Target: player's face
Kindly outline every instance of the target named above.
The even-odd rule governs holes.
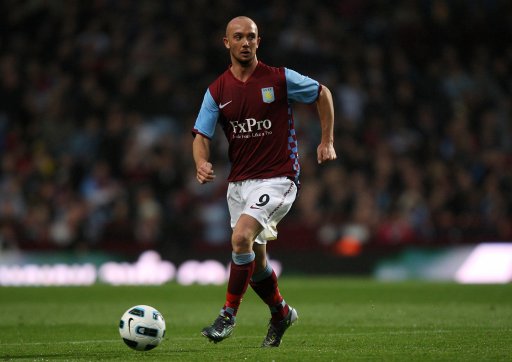
[[[260,39],[258,36],[258,32],[256,24],[249,20],[236,20],[231,22],[228,26],[224,43],[228,50],[229,48],[232,59],[242,65],[247,65],[253,62],[256,58],[256,51],[259,45]]]

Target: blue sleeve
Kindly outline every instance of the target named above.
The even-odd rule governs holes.
[[[211,139],[214,135],[219,113],[219,108],[212,96],[209,90],[207,90],[204,96],[202,104],[194,126],[194,133],[198,133],[207,137]]]
[[[320,86],[317,81],[310,78],[290,69],[285,68],[285,75],[287,87],[287,91],[288,99],[297,102],[309,104],[315,102],[317,99],[319,94]]]

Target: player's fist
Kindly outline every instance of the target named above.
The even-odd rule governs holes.
[[[327,161],[335,160],[337,157],[336,152],[332,143],[321,143],[317,148],[317,159],[319,164],[321,164]]]
[[[198,169],[197,167],[197,172],[196,177],[199,182],[199,183],[204,184],[213,181],[215,177],[212,164],[209,162],[204,162]]]

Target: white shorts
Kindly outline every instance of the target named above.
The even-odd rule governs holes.
[[[285,177],[257,180],[248,180],[228,183],[227,202],[231,218],[231,227],[234,228],[239,218],[243,213],[251,216],[257,220],[263,227],[263,231],[256,237],[255,242],[259,244],[266,244],[268,240],[275,240],[277,237],[277,225],[289,211],[296,197],[297,192],[297,188],[294,182]]]

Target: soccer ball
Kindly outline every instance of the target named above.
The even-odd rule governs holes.
[[[165,321],[161,313],[151,306],[143,305],[138,305],[130,308],[122,315],[119,325],[119,332],[123,340],[129,347],[138,351],[145,351],[150,350],[158,346],[162,341],[165,335],[166,329]]]

